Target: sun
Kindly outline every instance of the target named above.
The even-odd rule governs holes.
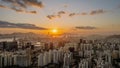
[[[52,37],[60,37],[62,35],[62,31],[61,30],[56,28],[53,28],[49,30],[48,35]]]
[[[59,31],[56,29],[52,29],[51,32],[53,33],[57,33]]]

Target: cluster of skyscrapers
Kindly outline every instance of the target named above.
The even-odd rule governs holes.
[[[16,66],[23,67],[32,67],[45,68],[43,67],[52,68],[107,68],[105,67],[110,68],[120,67],[120,42],[116,43],[110,42],[106,42],[98,40],[88,40],[80,39],[79,42],[70,42],[60,41],[56,44],[53,42],[43,42],[37,46],[34,45],[30,42],[24,42],[26,43],[20,42],[14,39],[12,42],[0,42],[0,66],[1,68],[6,67],[12,67]]]

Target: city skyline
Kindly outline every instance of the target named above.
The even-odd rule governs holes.
[[[0,29],[1,33],[21,32],[33,32],[37,33],[44,32],[49,32],[49,30],[54,29],[58,29],[59,32],[66,33],[70,33],[89,34],[120,34],[120,18],[120,1],[118,0],[79,0],[50,0],[52,1],[46,0],[0,0],[0,24],[2,25],[1,21],[2,22],[7,22],[7,24],[5,24],[2,26],[0,26]],[[22,23],[23,25],[19,24]],[[4,25],[4,29],[3,27]]]

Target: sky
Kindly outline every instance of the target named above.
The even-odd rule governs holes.
[[[51,29],[55,28],[58,29],[62,32],[66,33],[70,33],[87,34],[119,34],[120,32],[120,0],[0,0],[0,33],[5,33],[16,32],[20,31],[21,32],[28,32],[30,31],[40,33],[38,32],[48,31],[46,30]],[[7,24],[2,24],[5,23]],[[21,24],[22,22],[22,26]]]

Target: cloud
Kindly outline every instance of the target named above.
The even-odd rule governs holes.
[[[107,11],[102,10],[104,9],[100,9],[98,10],[94,10],[90,12],[90,15],[102,14],[106,12]]]
[[[64,4],[63,7],[67,8],[68,6],[68,4]]]
[[[88,13],[84,12],[83,12],[79,15],[88,15]]]
[[[45,7],[44,6],[41,1],[35,0],[24,0],[24,1],[26,4],[38,7],[43,8],[41,7]]]
[[[27,13],[37,14],[36,13],[38,12],[36,11],[27,11]]]
[[[70,13],[69,16],[73,16],[77,14],[74,13]]]
[[[62,16],[65,15],[69,17],[77,16],[90,15],[102,14],[108,12],[102,9],[97,9],[99,10],[93,10],[89,12],[84,12],[78,13],[72,12],[60,11],[59,11],[55,14],[48,15],[46,16],[48,19],[52,19],[64,17]]]
[[[21,9],[12,8],[12,10],[13,10],[20,13],[28,13],[33,14],[37,14],[37,11],[33,10],[29,11],[25,11]]]
[[[16,8],[14,7],[10,8],[8,7],[6,8],[11,9],[17,12],[27,12],[25,10]]]
[[[46,17],[49,19],[61,18],[63,14],[67,14],[66,13],[65,11],[60,11],[55,14],[47,15]]]
[[[90,26],[78,26],[74,28],[78,29],[82,29],[87,30],[98,29],[96,27]]]
[[[66,15],[70,17],[77,15],[79,15],[79,13],[71,13],[64,11],[59,11],[55,14],[47,15],[46,17],[49,19],[61,18],[63,15]]]
[[[59,11],[56,16],[57,17],[61,18],[62,15],[67,13],[64,11]]]
[[[32,13],[34,14],[38,12],[34,10],[32,10],[32,11],[27,9],[30,7],[34,7],[43,8],[44,6],[42,2],[38,0],[1,0],[0,3],[1,1],[0,6],[0,8],[8,8],[13,10],[17,12],[24,12],[29,13],[27,12]],[[34,11],[34,12],[33,13],[33,11]]]
[[[1,5],[0,4],[0,8],[7,8],[5,6]]]
[[[69,13],[69,14],[70,17],[75,16],[80,14],[78,13]]]
[[[47,17],[48,19],[52,19],[56,18],[56,15],[48,15]]]
[[[58,13],[59,15],[67,13],[64,11],[59,11]]]
[[[53,14],[45,16],[49,19],[51,19],[60,18],[64,16],[62,15],[66,15],[70,17],[71,17],[79,15],[79,13],[71,13],[63,11],[59,11],[59,12],[56,13],[58,14]]]
[[[106,11],[102,9],[97,9],[99,10],[94,10],[90,12],[86,13],[88,12],[76,13],[69,13],[69,17],[75,16],[80,15],[78,16],[83,15],[93,15],[106,13]]]
[[[0,21],[0,28],[18,28],[27,29],[31,29],[42,30],[46,30],[46,28],[41,27],[37,27],[37,26],[33,24],[29,24],[17,23],[12,23],[4,21]]]

